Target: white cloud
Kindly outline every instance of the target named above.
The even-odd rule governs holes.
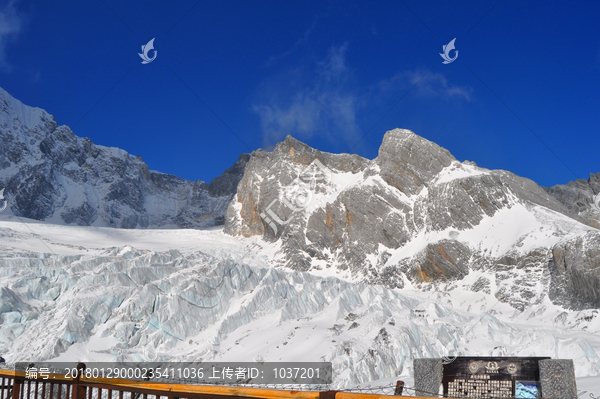
[[[4,6],[0,6],[0,68],[8,72],[11,68],[6,59],[6,48],[9,42],[15,39],[20,32],[22,27],[23,21],[16,8],[17,0],[9,0]]]
[[[301,140],[311,139],[316,134],[333,140],[342,138],[351,144],[359,137],[360,129],[356,122],[356,113],[359,106],[359,100],[345,84],[353,77],[346,64],[345,55],[347,44],[339,46],[333,46],[325,59],[316,63],[316,70],[310,72],[316,76],[308,85],[303,71],[295,70],[266,83],[263,92],[263,99],[253,106],[254,111],[259,115],[263,132],[263,145],[267,148],[280,141],[289,134]]]
[[[463,99],[467,101],[471,100],[472,89],[466,86],[452,85],[442,73],[432,72],[425,70],[417,70],[413,71],[407,71],[399,72],[391,78],[380,82],[380,89],[384,92],[396,91],[399,93],[403,93],[412,88],[412,92],[421,97],[437,97],[449,99]]]
[[[448,100],[471,101],[472,88],[450,84],[444,74],[419,70],[398,72],[393,77],[383,80],[368,88],[358,87],[346,60],[347,43],[340,46],[332,46],[325,58],[312,64],[312,69],[297,68],[279,76],[270,78],[262,85],[259,98],[252,107],[259,117],[263,134],[263,148],[270,148],[289,134],[300,140],[305,141],[317,136],[336,142],[344,141],[352,148],[364,133],[357,123],[358,114],[368,109],[377,115],[373,108],[381,103],[381,99],[399,98],[412,88],[411,93],[423,98],[440,98]],[[382,109],[381,114],[386,110]]]

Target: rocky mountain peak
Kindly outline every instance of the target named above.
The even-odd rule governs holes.
[[[380,168],[382,178],[389,184],[408,195],[416,194],[446,167],[456,160],[449,151],[407,129],[395,129],[385,133],[376,162]]]
[[[589,179],[579,179],[570,182],[565,185],[557,185],[550,188],[544,188],[548,193],[555,198],[570,211],[581,218],[588,224],[593,227],[600,228],[600,209],[594,204],[600,194],[600,173],[590,174]]]
[[[234,194],[249,156],[243,154],[236,164],[223,175],[213,180],[210,185],[202,181],[191,182],[172,175],[151,171],[141,158],[129,154],[124,150],[96,145],[89,139],[76,136],[68,126],[58,126],[53,116],[41,109],[28,106],[15,99],[4,90],[0,90],[0,189],[5,189],[4,194],[8,201],[9,207],[4,213],[55,223],[133,228],[162,227],[201,228],[222,224],[228,204]]]
[[[377,159],[371,160],[348,154],[332,154],[319,151],[289,136],[271,152],[259,150],[252,153],[237,192],[227,211],[224,231],[230,235],[261,236],[271,247],[269,254],[275,253],[273,262],[297,270],[321,273],[329,269],[353,279],[395,287],[453,284],[478,271],[504,270],[496,283],[496,296],[521,310],[533,301],[541,300],[553,286],[569,286],[563,291],[553,288],[553,299],[579,307],[597,303],[593,280],[582,276],[594,276],[600,272],[583,270],[595,261],[580,261],[581,268],[560,279],[549,272],[548,263],[557,252],[551,250],[559,241],[569,247],[571,240],[583,233],[588,238],[576,244],[583,247],[594,242],[598,231],[582,224],[583,220],[534,182],[505,171],[483,169],[472,162],[460,162],[447,150],[409,130],[395,129],[385,133]],[[545,292],[531,287],[525,275],[543,282]]]
[[[52,115],[40,108],[27,106],[12,96],[4,89],[0,88],[0,123],[4,127],[21,125],[28,130],[34,132],[53,131],[58,125]]]
[[[290,135],[287,135],[284,141],[280,142],[281,143],[276,144],[274,152],[289,153],[293,148],[293,152],[302,153],[306,152],[310,153],[321,152],[300,141]]]

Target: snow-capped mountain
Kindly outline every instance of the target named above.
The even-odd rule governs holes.
[[[234,166],[209,184],[201,181],[188,181],[173,175],[150,171],[141,158],[129,154],[124,150],[96,145],[89,139],[76,136],[68,126],[59,126],[51,115],[42,109],[26,106],[0,88],[0,189],[5,188],[4,195],[8,200],[9,208],[3,212],[34,219],[64,224],[103,226],[130,228],[164,227],[203,228],[222,224],[227,206],[242,175],[248,155],[244,154]]]
[[[278,263],[294,270],[341,274],[365,282],[400,288],[410,284],[424,288],[433,285],[443,284],[449,289],[466,283],[466,278],[483,273],[488,274],[469,283],[472,290],[491,292],[502,301],[521,311],[533,304],[541,303],[548,294],[556,302],[572,308],[600,308],[600,231],[534,182],[502,170],[488,170],[468,161],[459,162],[448,151],[408,130],[396,129],[386,133],[376,159],[368,160],[355,155],[322,153],[289,136],[271,152],[258,150],[252,153],[236,195],[227,212],[225,232],[245,237],[259,236],[272,244],[271,252]],[[590,190],[588,201],[596,194]]]
[[[150,171],[140,159],[118,149],[99,146],[59,125],[43,110],[25,106],[0,89],[0,189],[4,187],[10,208],[0,214],[0,355],[9,362],[26,361],[330,361],[334,364],[335,388],[384,379],[402,379],[410,385],[413,358],[453,355],[544,356],[573,359],[578,380],[593,388],[600,386],[600,233],[595,223],[600,214],[591,203],[600,190],[597,177],[547,189],[509,172],[482,168],[470,161],[459,162],[446,150],[408,130],[397,129],[386,133],[377,158],[371,161],[356,155],[323,153],[289,137],[271,152],[259,150],[242,156],[234,166],[208,184]],[[223,229],[193,230],[180,227],[206,227],[225,222]]]

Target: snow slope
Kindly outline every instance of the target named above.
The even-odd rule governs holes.
[[[600,385],[600,320],[597,310],[567,311],[544,297],[521,313],[484,290],[472,291],[471,285],[483,278],[496,283],[496,275],[484,270],[472,272],[462,281],[420,288],[407,285],[402,289],[362,284],[332,276],[319,275],[276,267],[268,257],[270,246],[257,238],[230,237],[217,228],[209,230],[136,230],[52,225],[0,214],[0,354],[8,361],[62,360],[69,361],[163,360],[280,361],[330,361],[334,364],[335,387],[348,387],[384,379],[412,380],[412,358],[450,355],[548,356],[573,359],[580,389],[597,392]]]

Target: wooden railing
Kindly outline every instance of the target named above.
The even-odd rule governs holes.
[[[302,391],[226,386],[192,385],[139,381],[123,379],[91,378],[82,377],[72,378],[57,374],[45,373],[46,379],[39,375],[35,378],[26,378],[26,371],[0,370],[0,399],[149,399],[148,395],[155,397],[150,399],[160,399],[164,397],[168,399],[248,399],[252,398],[269,399],[389,399],[395,397],[391,395],[367,394],[336,391]],[[400,394],[402,390],[399,382],[396,388],[396,394]],[[86,368],[81,362],[76,368]]]

